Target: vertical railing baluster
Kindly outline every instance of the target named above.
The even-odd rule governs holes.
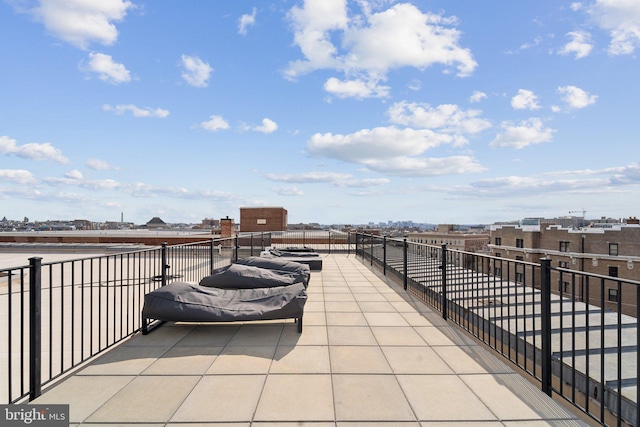
[[[41,323],[41,297],[41,270],[42,258],[34,257],[29,259],[30,264],[29,279],[29,320],[30,345],[29,348],[30,353],[29,357],[30,363],[29,370],[30,374],[29,387],[29,400],[31,401],[41,395],[41,372],[42,355],[41,340],[42,336]]]
[[[404,271],[403,284],[404,290],[407,290],[408,286],[408,245],[406,236],[403,240],[403,273]]]
[[[640,377],[640,333],[637,332],[640,331],[640,325],[639,321],[640,317],[638,311],[640,307],[640,291],[638,286],[635,286],[636,300],[636,311],[635,315],[636,321],[636,373],[635,377],[637,382]],[[636,383],[636,418],[636,422],[640,421],[640,388]]]
[[[383,236],[383,275],[386,275],[387,259],[387,251],[386,236]]]
[[[167,243],[163,241],[161,248],[161,285],[166,287],[167,283],[167,266],[168,268],[167,259]]]
[[[214,248],[214,239],[212,238],[210,239],[209,254],[209,270],[208,268],[209,274],[214,268],[215,263]]]
[[[441,293],[442,315],[443,319],[448,319],[447,304],[447,245],[444,243],[441,247],[442,251],[441,263],[440,267],[441,271]]]
[[[551,397],[552,394],[552,384],[551,380],[552,368],[551,329],[551,259],[547,258],[541,260],[541,358],[542,370],[541,374],[542,382],[542,391]]]

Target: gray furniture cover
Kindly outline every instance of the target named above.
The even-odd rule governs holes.
[[[306,278],[304,274],[300,272],[270,269],[249,265],[237,264],[232,264],[213,270],[210,275],[202,279],[199,283],[201,286],[225,289],[230,288],[261,288],[281,286],[288,286],[297,283],[304,283]]]
[[[300,282],[285,286],[236,289],[224,289],[207,287],[183,282],[175,282],[145,294],[143,312],[143,334],[148,333],[149,320],[199,322],[225,322],[295,318],[298,324],[298,332],[302,332],[302,318],[307,296],[304,284]]]
[[[236,261],[236,264],[246,265],[280,271],[293,272],[302,276],[305,287],[308,287],[310,276],[310,268],[308,265],[297,262],[284,259],[255,257],[246,257]]]
[[[322,259],[319,254],[314,252],[310,253],[306,252],[286,252],[275,249],[271,249],[266,253],[261,254],[261,257],[269,259],[279,259],[285,261],[291,261],[308,265],[311,270],[322,270]]]

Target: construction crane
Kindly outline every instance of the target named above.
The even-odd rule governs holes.
[[[569,211],[569,214],[580,213],[582,213],[582,218],[584,219],[586,214],[586,210],[584,208],[580,211]]]

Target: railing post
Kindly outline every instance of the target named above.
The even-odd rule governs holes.
[[[264,251],[265,249],[265,243],[264,232],[261,232],[261,251]]]
[[[404,290],[408,290],[408,246],[407,239],[406,236],[403,240],[403,267],[404,275],[403,284]]]
[[[331,230],[328,230],[328,253],[331,254]]]
[[[358,232],[354,233],[355,239],[355,249],[354,247],[355,252],[355,256],[357,257],[358,251]],[[348,235],[348,255],[350,255],[351,241],[351,236],[352,234],[349,230]]]
[[[209,271],[212,271],[214,268],[215,263],[214,246],[214,238],[212,238],[210,239],[209,258],[210,266]]]
[[[374,246],[374,237],[371,233],[370,238],[370,263],[372,267],[374,258],[373,254]]]
[[[387,255],[386,236],[383,236],[383,275],[386,275]]]
[[[167,284],[167,269],[171,267],[167,264],[167,243],[163,241],[162,245],[161,254],[161,282],[162,286],[166,286]]]
[[[30,372],[29,387],[29,400],[32,401],[41,395],[41,373],[42,359],[41,346],[42,344],[41,337],[41,266],[42,258],[34,257],[29,259],[30,264],[29,279],[29,300],[30,304],[29,311],[30,346],[29,365]]]
[[[253,245],[254,247],[253,240],[254,236],[253,233],[250,236],[250,256],[253,256]]]
[[[540,260],[541,274],[541,366],[542,391],[551,397],[552,394],[552,355],[551,340],[552,336],[551,331],[551,258],[544,258]]]
[[[442,309],[442,313],[443,319],[447,320],[448,316],[447,290],[447,246],[448,245],[444,244],[441,246],[442,250],[442,255],[440,268],[442,273],[441,274],[441,293],[442,297],[441,301]]]
[[[239,237],[240,236],[236,235],[234,241],[235,241],[234,256],[234,262],[238,261],[239,243]]]

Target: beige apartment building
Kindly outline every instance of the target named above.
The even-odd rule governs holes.
[[[544,220],[525,220],[517,225],[494,225],[490,227],[490,241],[489,248],[492,255],[506,260],[523,261],[539,264],[542,258],[550,258],[554,267],[590,273],[609,277],[640,281],[640,226],[635,218],[631,218],[624,223],[593,223],[587,227],[573,228],[545,222]],[[624,314],[636,315],[636,290],[634,285],[625,285],[619,290],[616,280],[590,280],[588,285],[582,276],[552,271],[552,288],[556,293],[563,292],[565,296],[574,296],[578,300],[601,306],[601,284],[604,284],[604,307],[615,310],[621,293]],[[529,279],[525,277],[526,269],[511,262],[501,262],[495,259],[492,273],[506,277],[506,271],[499,271],[509,267],[509,276],[516,281],[532,280],[534,286],[539,286],[539,276]]]
[[[488,249],[489,237],[489,233],[467,233],[456,231],[454,225],[448,224],[442,224],[437,227],[436,231],[428,232],[413,232],[407,233],[406,237],[409,242],[441,246],[446,243],[448,249],[452,249],[473,252],[485,251]]]

